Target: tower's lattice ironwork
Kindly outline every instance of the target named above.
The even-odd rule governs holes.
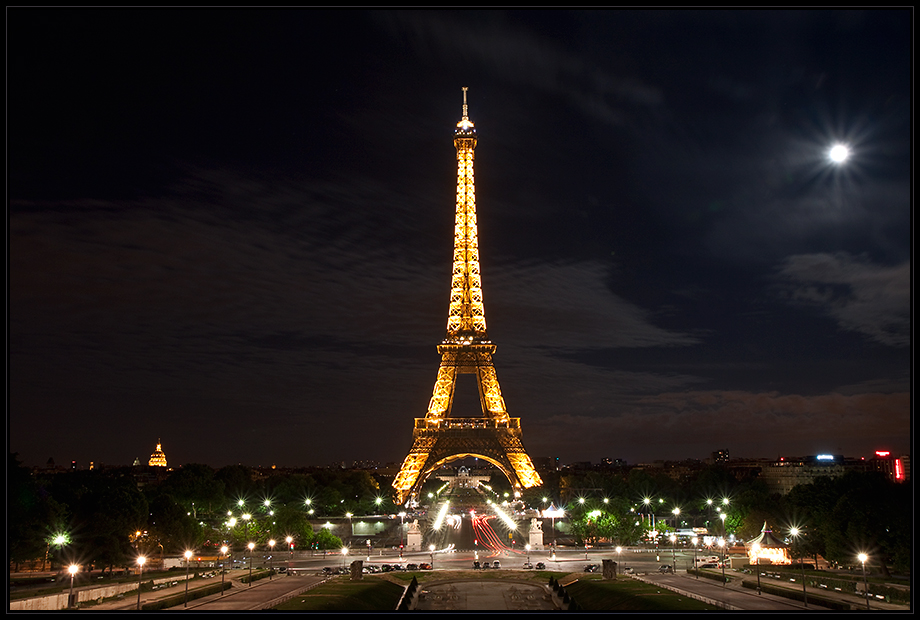
[[[441,362],[426,417],[415,419],[412,447],[393,484],[398,494],[397,501],[403,503],[415,496],[430,473],[446,463],[470,456],[482,458],[498,467],[517,489],[539,486],[542,482],[522,444],[520,419],[508,416],[492,359],[496,348],[487,335],[481,283],[475,201],[474,166],[474,151],[477,141],[476,129],[468,117],[467,90],[464,86],[462,117],[454,132],[458,167],[452,277],[446,336],[438,347]],[[483,416],[470,418],[451,417],[451,412],[458,374],[476,374]]]

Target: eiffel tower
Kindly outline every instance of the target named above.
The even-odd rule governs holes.
[[[499,468],[512,484],[516,492],[543,484],[522,444],[520,419],[508,417],[492,360],[496,347],[488,338],[483,304],[478,247],[473,164],[477,135],[473,122],[468,119],[467,88],[463,87],[462,119],[457,124],[453,139],[457,152],[458,169],[452,279],[446,336],[437,348],[441,361],[426,417],[415,419],[412,447],[393,483],[399,504],[415,499],[429,474],[448,462],[472,456],[486,460]],[[476,374],[483,416],[466,418],[450,416],[458,374]]]

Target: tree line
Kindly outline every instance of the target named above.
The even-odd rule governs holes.
[[[190,549],[215,552],[224,542],[239,550],[251,541],[263,548],[271,537],[283,549],[287,535],[292,537],[297,548],[338,549],[343,543],[324,528],[314,533],[311,519],[397,513],[403,508],[394,504],[390,479],[364,470],[321,469],[297,471],[265,471],[237,465],[217,469],[193,463],[163,473],[157,480],[138,486],[138,468],[120,468],[52,474],[30,471],[10,452],[8,467],[8,555],[11,566],[38,558],[111,567],[131,566],[139,553],[172,555]],[[579,543],[603,540],[626,546],[646,540],[650,520],[636,517],[655,513],[659,531],[677,523],[721,533],[722,522],[717,515],[725,508],[725,533],[743,541],[755,538],[766,521],[778,537],[789,539],[794,557],[820,556],[842,565],[855,565],[857,553],[866,552],[882,572],[909,572],[912,543],[912,488],[878,473],[853,471],[836,478],[826,477],[794,488],[785,495],[773,494],[754,476],[742,477],[723,465],[710,465],[679,479],[641,469],[582,472],[540,472],[545,484],[524,492],[521,501],[528,508],[564,507],[569,530]],[[501,475],[495,475],[490,485],[497,499],[514,499],[511,487]],[[423,502],[443,484],[433,479],[421,492]],[[794,527],[800,535],[790,537]]]

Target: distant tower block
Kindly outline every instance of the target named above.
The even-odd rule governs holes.
[[[400,504],[417,497],[423,483],[432,472],[447,463],[470,456],[479,457],[498,467],[510,481],[516,491],[541,485],[541,480],[522,444],[520,419],[508,416],[492,359],[496,347],[487,336],[480,273],[473,164],[477,135],[473,122],[469,121],[466,94],[468,90],[464,86],[462,118],[453,131],[458,167],[452,277],[446,336],[438,347],[441,363],[426,417],[415,419],[412,447],[393,483]],[[451,411],[458,374],[476,374],[483,417],[463,418],[451,417]]]
[[[148,462],[148,466],[167,467],[167,462],[165,454],[162,450],[160,441],[158,440],[155,451],[152,454]]]

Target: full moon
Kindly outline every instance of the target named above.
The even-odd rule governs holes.
[[[849,157],[850,153],[849,148],[841,144],[836,144],[828,151],[828,156],[831,161],[835,163],[843,163]]]

